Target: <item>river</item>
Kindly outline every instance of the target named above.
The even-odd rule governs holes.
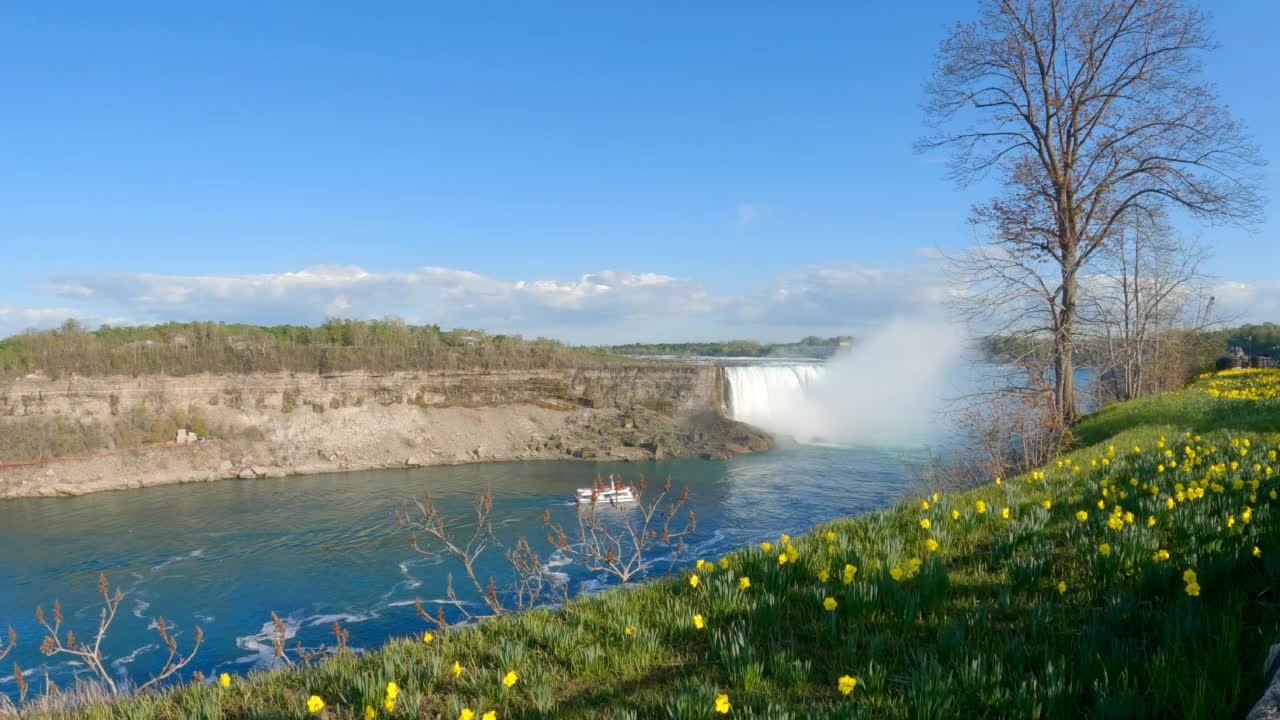
[[[688,563],[784,533],[800,533],[820,521],[883,507],[905,492],[910,466],[924,458],[924,450],[802,446],[722,461],[680,460],[642,464],[559,462],[481,464],[168,486],[65,498],[18,499],[0,503],[0,627],[13,624],[20,642],[8,662],[17,661],[34,681],[48,675],[63,686],[84,668],[38,654],[42,632],[35,623],[34,608],[61,599],[67,627],[86,639],[95,627],[100,599],[94,595],[99,572],[128,594],[103,648],[113,672],[142,681],[162,662],[153,622],[162,615],[185,648],[198,624],[207,638],[191,668],[205,673],[242,672],[271,662],[266,625],[273,610],[285,620],[294,642],[312,646],[331,641],[330,626],[337,619],[348,629],[353,647],[374,648],[390,635],[406,635],[425,628],[412,609],[415,598],[430,606],[444,599],[446,574],[457,570],[450,563],[416,554],[392,518],[402,503],[428,492],[448,514],[465,515],[476,492],[492,487],[499,535],[506,544],[523,535],[546,557],[550,555],[542,520],[544,509],[560,522],[573,520],[572,491],[590,484],[597,473],[618,473],[631,480],[640,472],[687,487],[698,524],[683,560]],[[605,580],[563,565],[574,593],[599,587]],[[481,571],[501,571],[501,555],[491,552]],[[0,692],[16,693],[12,675],[0,675]]]

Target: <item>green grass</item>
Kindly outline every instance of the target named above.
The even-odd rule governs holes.
[[[1105,409],[1079,424],[1080,448],[1025,476],[938,498],[916,498],[883,511],[823,525],[792,541],[794,561],[779,564],[780,538],[770,550],[746,548],[727,556],[728,567],[699,572],[698,588],[682,576],[573,601],[557,611],[535,611],[437,635],[432,643],[400,639],[367,656],[342,655],[308,667],[236,677],[228,690],[204,684],[82,709],[87,717],[224,718],[302,718],[310,695],[325,699],[327,717],[361,717],[365,706],[381,708],[386,682],[397,682],[401,691],[393,714],[378,709],[377,718],[458,717],[463,707],[507,718],[708,718],[718,693],[728,694],[733,718],[982,718],[987,717],[1240,718],[1259,696],[1266,650],[1280,626],[1280,521],[1272,491],[1279,488],[1280,400],[1220,400],[1207,396],[1200,381],[1184,391]],[[847,697],[836,688],[844,674],[858,680]],[[1187,569],[1194,569],[1199,596],[1188,595]],[[506,690],[499,679],[514,669],[520,682]],[[859,568],[851,583],[842,582],[846,563]],[[693,614],[703,615],[705,629],[694,628]],[[828,596],[838,603],[834,612],[822,608]],[[449,670],[455,660],[464,667],[459,678]]]

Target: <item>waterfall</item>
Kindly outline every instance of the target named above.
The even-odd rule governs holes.
[[[777,429],[780,419],[791,416],[797,409],[805,404],[807,391],[825,375],[825,368],[820,364],[768,364],[724,367],[727,413],[730,418],[766,429]]]

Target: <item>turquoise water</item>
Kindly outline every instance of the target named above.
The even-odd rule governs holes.
[[[801,533],[819,521],[884,507],[906,491],[911,466],[924,459],[923,451],[858,448],[799,447],[723,461],[683,460],[638,464],[540,462],[487,464],[182,485],[63,498],[0,501],[0,627],[12,624],[20,637],[15,659],[34,680],[48,675],[64,686],[83,668],[38,653],[42,633],[34,622],[34,607],[61,599],[68,627],[84,639],[95,629],[100,598],[94,595],[98,572],[128,593],[103,649],[111,668],[122,677],[143,681],[161,662],[154,620],[162,615],[185,648],[196,625],[202,626],[207,640],[190,668],[206,673],[241,672],[270,664],[270,643],[265,628],[273,611],[284,619],[295,641],[311,647],[331,641],[330,623],[341,620],[354,647],[374,648],[391,635],[408,635],[424,629],[411,604],[418,598],[430,606],[444,599],[446,574],[457,570],[448,562],[416,554],[392,518],[401,504],[427,492],[450,514],[466,514],[476,493],[492,487],[498,536],[508,544],[523,534],[544,557],[551,555],[542,521],[544,509],[563,523],[573,519],[572,491],[589,485],[597,473],[619,473],[631,480],[641,471],[654,480],[672,476],[677,487],[687,485],[698,528],[689,541],[686,564],[784,533]],[[572,565],[560,566],[574,594],[607,584]],[[10,667],[0,671],[0,693],[16,694]],[[494,551],[481,572],[500,571],[504,560]]]

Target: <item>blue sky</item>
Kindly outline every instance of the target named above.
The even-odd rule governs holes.
[[[947,26],[975,11],[973,1],[909,3],[378,3],[376,9],[347,3],[5,3],[0,17],[0,335],[74,315],[92,323],[200,319],[314,323],[328,314],[400,317],[589,341],[726,336],[774,339],[802,333],[852,331],[928,304],[938,290],[927,248],[957,249],[974,242],[967,212],[990,188],[957,189],[942,178],[942,156],[913,156],[910,143],[922,133],[921,88]],[[1272,160],[1280,146],[1280,93],[1272,41],[1280,4],[1245,0],[1210,5],[1221,48],[1209,58],[1208,75]],[[1280,319],[1280,224],[1271,219],[1257,230],[1187,226],[1216,248],[1210,269],[1251,319]],[[1267,195],[1277,196],[1276,171],[1267,168]]]

